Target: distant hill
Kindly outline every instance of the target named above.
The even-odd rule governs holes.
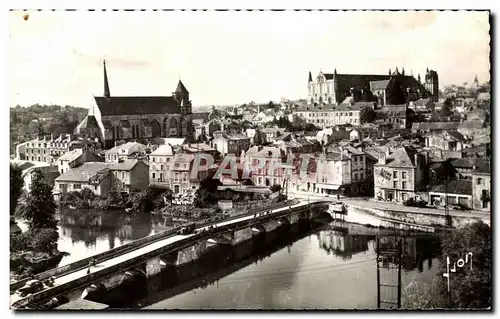
[[[72,133],[78,124],[88,113],[88,109],[79,107],[54,105],[42,105],[37,104],[27,107],[16,106],[10,108],[10,151],[12,155],[15,151],[15,144],[27,141],[34,138],[38,135],[48,135],[53,134],[58,135],[64,133]]]

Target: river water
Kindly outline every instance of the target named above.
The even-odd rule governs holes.
[[[291,235],[282,235],[281,244],[273,243],[263,252],[246,255],[245,259],[231,261],[229,266],[166,286],[157,288],[139,301],[121,305],[125,307],[152,309],[365,309],[377,307],[377,290],[376,237],[381,237],[378,230],[347,226],[332,227],[333,222],[295,232]],[[71,253],[61,261],[60,266],[167,229],[162,218],[145,215],[125,218],[123,212],[95,211],[74,211],[60,212],[59,241],[59,250]],[[412,280],[430,283],[437,274],[438,264],[437,258],[439,242],[433,236],[403,236],[404,262],[402,268],[402,291]],[[165,279],[150,279],[161,281]]]

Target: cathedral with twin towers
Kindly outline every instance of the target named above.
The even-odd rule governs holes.
[[[400,105],[423,98],[429,98],[436,103],[439,96],[439,81],[437,71],[427,69],[425,75],[424,79],[421,79],[420,74],[416,77],[406,74],[404,68],[400,70],[396,67],[393,72],[390,68],[388,73],[384,75],[352,74],[341,74],[335,69],[333,73],[326,73],[320,72],[314,79],[309,71],[308,86],[308,105],[334,105],[346,103],[365,102],[376,102],[377,107],[382,107],[388,105]]]

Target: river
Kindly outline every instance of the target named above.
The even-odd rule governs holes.
[[[305,233],[296,234],[282,240],[289,241],[281,245],[275,243],[263,255],[232,262],[232,267],[224,267],[208,274],[171,285],[150,293],[138,303],[124,304],[123,307],[153,309],[365,309],[377,307],[377,272],[375,246],[379,230],[369,229],[363,235],[363,227],[357,225],[354,231],[348,227],[340,231],[336,228],[332,229],[332,223],[311,228]],[[144,215],[125,218],[122,212],[99,211],[85,212],[68,210],[59,214],[59,249],[71,253],[61,261],[60,266],[91,255],[108,250],[136,239],[168,229],[161,218]],[[439,244],[435,236],[404,236],[403,247],[405,257],[402,272],[402,288],[413,281],[430,283],[437,273],[438,265],[437,257]]]

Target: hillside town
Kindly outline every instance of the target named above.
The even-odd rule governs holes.
[[[493,236],[492,141],[493,104],[490,57],[494,24],[489,10],[243,10],[111,10],[10,10],[9,15],[9,81],[10,229],[9,306],[14,311],[89,310],[363,310],[492,309]]]
[[[230,174],[220,175],[220,189],[246,189],[250,192],[257,192],[278,185],[287,190],[288,196],[304,194],[356,198],[363,200],[390,202],[396,205],[412,205],[424,201],[426,208],[491,211],[491,157],[490,82],[480,83],[476,76],[471,83],[439,89],[439,80],[437,71],[427,69],[423,77],[405,74],[404,68],[391,70],[385,75],[357,75],[319,72],[315,77],[309,72],[307,84],[308,95],[301,100],[291,101],[284,98],[280,101],[261,104],[255,102],[218,109],[214,107],[208,112],[193,112],[188,89],[181,80],[170,97],[113,97],[108,84],[114,78],[107,73],[105,61],[103,97],[95,97],[95,104],[71,133],[47,136],[40,136],[16,145],[12,161],[22,167],[25,191],[29,191],[32,174],[37,171],[43,172],[52,187],[57,202],[67,193],[87,189],[101,197],[113,192],[129,195],[150,188],[171,190],[176,197],[194,193],[202,181],[219,168],[225,157],[233,157],[240,168],[257,159],[265,161],[265,166],[251,169],[251,174],[237,180]],[[191,175],[197,155],[210,155],[216,160],[203,174]],[[307,174],[299,174],[305,153],[309,159]],[[276,164],[284,166],[269,174],[269,167]]]

